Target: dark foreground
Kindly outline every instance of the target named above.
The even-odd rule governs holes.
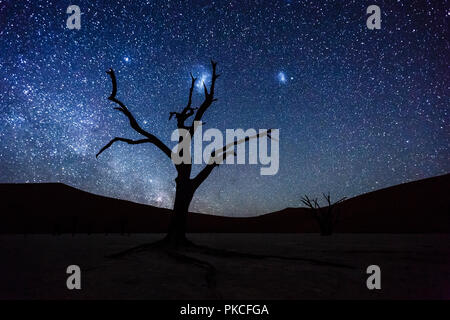
[[[158,240],[162,234],[125,236],[113,235],[108,236],[100,235],[53,236],[45,235],[20,236],[0,235],[0,299],[7,299],[412,299],[450,299],[450,234],[427,235],[423,234],[399,235],[377,234],[338,234],[325,238],[315,234],[191,234],[190,238],[199,244],[241,252],[247,252],[271,257],[221,256],[186,250],[177,259],[159,250],[130,255],[116,261],[104,256],[143,243]],[[82,289],[69,291],[66,287],[66,268],[70,265],[79,265],[82,273],[81,277]],[[381,290],[368,290],[366,286],[366,267],[374,264],[381,268]]]

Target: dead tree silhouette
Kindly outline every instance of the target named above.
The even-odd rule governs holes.
[[[186,238],[186,221],[190,204],[196,191],[199,187],[209,176],[213,169],[219,165],[227,156],[236,155],[234,151],[234,147],[239,144],[244,143],[252,139],[256,139],[267,136],[271,138],[271,131],[270,129],[252,136],[246,136],[244,139],[236,140],[211,153],[210,161],[206,165],[195,177],[191,178],[192,162],[186,163],[174,164],[177,172],[175,198],[173,206],[173,212],[170,223],[168,232],[163,242],[167,243],[175,247],[185,245],[190,243]],[[211,83],[208,91],[207,85],[203,82],[204,94],[204,100],[198,108],[192,107],[192,103],[193,93],[197,79],[191,74],[191,83],[187,105],[183,108],[181,112],[170,112],[169,120],[175,117],[178,129],[185,129],[178,132],[184,132],[185,135],[180,134],[180,141],[189,134],[192,138],[196,129],[195,123],[202,120],[204,114],[217,99],[214,97],[216,80],[221,76],[216,72],[217,63],[211,59],[212,73]],[[161,150],[171,161],[176,154],[157,137],[140,126],[133,115],[123,102],[116,97],[117,93],[117,83],[116,76],[112,68],[106,72],[111,77],[112,87],[112,93],[107,99],[119,105],[113,109],[120,111],[129,119],[130,126],[138,133],[144,137],[143,139],[135,140],[119,137],[115,137],[100,150],[95,157],[97,157],[116,142],[124,142],[133,145],[147,143],[151,143]],[[193,122],[189,125],[185,122],[193,115]],[[183,157],[182,148],[177,156]]]
[[[323,193],[323,196],[328,206],[322,208],[319,203],[317,198],[311,199],[306,195],[301,198],[302,203],[304,204],[312,210],[314,217],[318,223],[320,230],[321,235],[324,236],[331,235],[336,224],[338,220],[339,212],[339,208],[336,208],[336,205],[347,199],[344,197],[334,203],[331,202],[331,198],[329,193],[327,194]]]
[[[177,171],[175,197],[171,219],[168,232],[165,238],[156,242],[142,244],[108,256],[112,258],[120,258],[135,253],[151,250],[163,249],[164,253],[178,262],[196,265],[206,271],[205,277],[208,286],[216,297],[220,297],[216,289],[216,267],[208,262],[194,257],[187,253],[204,254],[228,257],[244,257],[250,259],[279,259],[305,262],[330,267],[349,268],[353,267],[336,263],[298,257],[286,257],[274,255],[262,255],[217,249],[194,244],[186,238],[186,222],[189,206],[197,189],[209,176],[213,170],[228,156],[236,156],[234,149],[238,144],[245,143],[251,139],[258,139],[266,136],[272,139],[270,129],[227,144],[217,150],[212,151],[208,163],[195,177],[191,178],[192,162],[176,164],[172,160]],[[216,72],[217,63],[211,60],[212,72],[211,84],[209,88],[203,82],[204,92],[204,102],[197,108],[192,108],[192,98],[196,80],[191,73],[191,83],[187,105],[179,112],[170,112],[169,120],[175,117],[178,129],[184,129],[186,135],[190,134],[192,138],[196,128],[195,123],[202,120],[203,115],[213,103],[218,100],[214,96],[216,80],[220,77]],[[119,137],[114,138],[97,153],[97,157],[116,142],[123,142],[133,145],[147,143],[155,144],[169,159],[173,159],[174,153],[161,140],[151,133],[143,129],[123,102],[117,98],[117,83],[114,71],[110,68],[107,72],[112,82],[112,91],[108,99],[118,105],[115,109],[121,112],[129,119],[130,126],[145,138],[137,140]],[[187,126],[186,121],[193,115],[193,122]],[[184,150],[178,149],[179,157],[183,156],[180,151]],[[180,141],[186,136],[180,136]],[[180,252],[182,247],[184,253]]]

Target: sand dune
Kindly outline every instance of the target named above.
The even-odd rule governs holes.
[[[60,183],[44,183],[42,184],[0,184],[0,208],[1,214],[0,233],[157,233],[166,232],[171,210],[95,195]],[[361,233],[450,233],[450,198],[447,193],[450,188],[450,174],[440,176],[399,185],[365,194],[347,200],[340,205],[340,219],[335,232]],[[193,213],[188,218],[188,232],[214,232],[261,233],[274,232],[278,233],[319,232],[318,228],[308,209],[300,208],[286,208],[286,209],[256,217],[245,218],[223,217]]]

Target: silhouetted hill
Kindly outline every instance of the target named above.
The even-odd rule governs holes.
[[[450,232],[450,174],[434,177],[402,184],[364,194],[347,200],[339,205],[341,213],[335,232],[355,232],[362,233],[366,232],[409,233]],[[300,208],[288,208],[281,211],[268,214],[266,218],[280,214],[288,215],[288,221],[301,213]],[[318,232],[318,228],[313,224],[314,232]]]
[[[170,217],[170,210],[96,195],[59,183],[44,183],[42,184],[0,184],[0,233],[109,233],[166,232]],[[450,174],[399,185],[361,195],[343,202],[340,206],[341,216],[335,232],[368,232],[407,233],[450,232],[450,198],[447,193],[450,188]],[[193,213],[188,217],[188,228],[190,232],[318,232],[318,228],[308,209],[302,208],[288,208],[283,210],[256,217],[237,218],[233,217],[223,217]]]
[[[42,183],[38,184],[0,184],[0,233],[19,232],[41,233],[78,232],[120,232],[124,229],[137,230],[153,230],[161,232],[165,229],[168,223],[170,210],[136,203],[128,201],[110,198],[88,193],[60,183]]]

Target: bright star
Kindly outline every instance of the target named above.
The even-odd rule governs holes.
[[[124,61],[127,62],[131,61],[130,60],[130,58],[128,57],[124,57]]]

